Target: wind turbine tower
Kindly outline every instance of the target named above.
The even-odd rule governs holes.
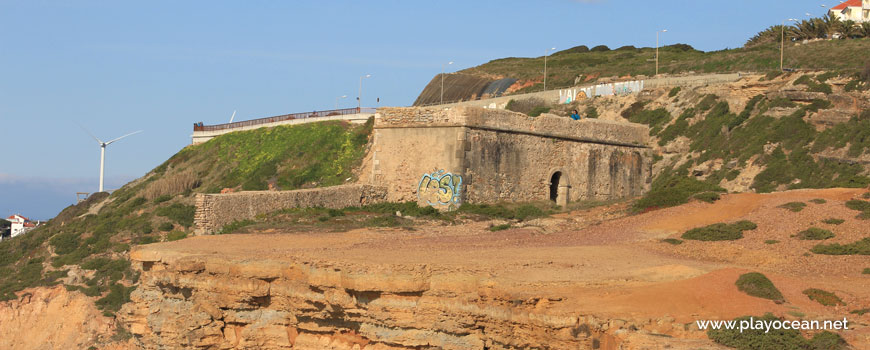
[[[100,174],[99,179],[99,192],[104,192],[104,177],[105,157],[106,147],[109,145],[126,137],[142,132],[142,130],[134,132],[130,133],[109,141],[108,142],[104,142],[89,132],[88,133],[100,144],[101,150]]]

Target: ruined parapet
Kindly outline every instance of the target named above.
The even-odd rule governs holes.
[[[231,223],[248,219],[253,219],[258,215],[264,214],[284,209],[318,207],[337,209],[383,202],[386,197],[386,188],[368,185],[343,185],[332,187],[286,191],[251,191],[221,194],[197,194],[195,202],[196,206],[195,219],[195,235],[212,234],[220,230],[224,226]]]
[[[422,108],[381,108],[375,116],[373,150],[373,183],[388,187],[388,201],[418,200],[418,204],[447,209],[459,206],[463,202],[490,203],[500,201],[536,201],[549,199],[563,205],[570,201],[616,199],[638,196],[648,190],[651,180],[651,158],[647,125],[590,119],[578,121],[551,115],[533,117],[508,111],[467,107],[450,109]]]

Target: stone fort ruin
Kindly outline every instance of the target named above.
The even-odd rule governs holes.
[[[393,202],[417,201],[419,205],[429,205],[442,210],[452,210],[466,203],[526,202],[551,200],[562,206],[574,201],[619,199],[639,196],[649,190],[651,182],[651,149],[647,146],[649,129],[644,125],[592,119],[578,121],[546,114],[536,118],[510,111],[468,107],[445,108],[406,108],[380,108],[375,115],[370,164],[364,164],[363,169],[371,173],[361,174],[357,184],[295,191],[268,191],[221,194],[199,194],[197,198],[196,229],[198,234],[213,233],[232,221],[252,218],[259,214],[294,207],[317,207],[338,208],[386,201]]]

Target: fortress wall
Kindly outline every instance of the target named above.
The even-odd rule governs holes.
[[[367,185],[342,185],[333,187],[287,191],[250,191],[222,194],[196,194],[195,233],[199,235],[216,233],[224,226],[233,222],[249,219],[253,219],[258,215],[264,214],[284,209],[314,207],[332,208],[336,209],[382,202],[386,199],[386,188]]]
[[[389,201],[417,200],[418,204],[448,208],[466,201],[473,203],[491,203],[499,201],[537,201],[550,199],[550,180],[557,170],[563,176],[557,187],[563,200],[571,201],[595,199],[602,200],[639,196],[649,190],[651,179],[651,152],[647,146],[649,129],[644,125],[589,119],[580,121],[545,114],[535,118],[509,111],[472,108],[435,109],[431,108],[381,108],[376,115],[374,129],[374,185],[387,187]]]

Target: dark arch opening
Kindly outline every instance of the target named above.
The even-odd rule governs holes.
[[[557,199],[558,195],[558,191],[560,179],[562,175],[562,174],[559,170],[552,175],[550,182],[549,194],[549,198],[550,200],[555,202]]]

